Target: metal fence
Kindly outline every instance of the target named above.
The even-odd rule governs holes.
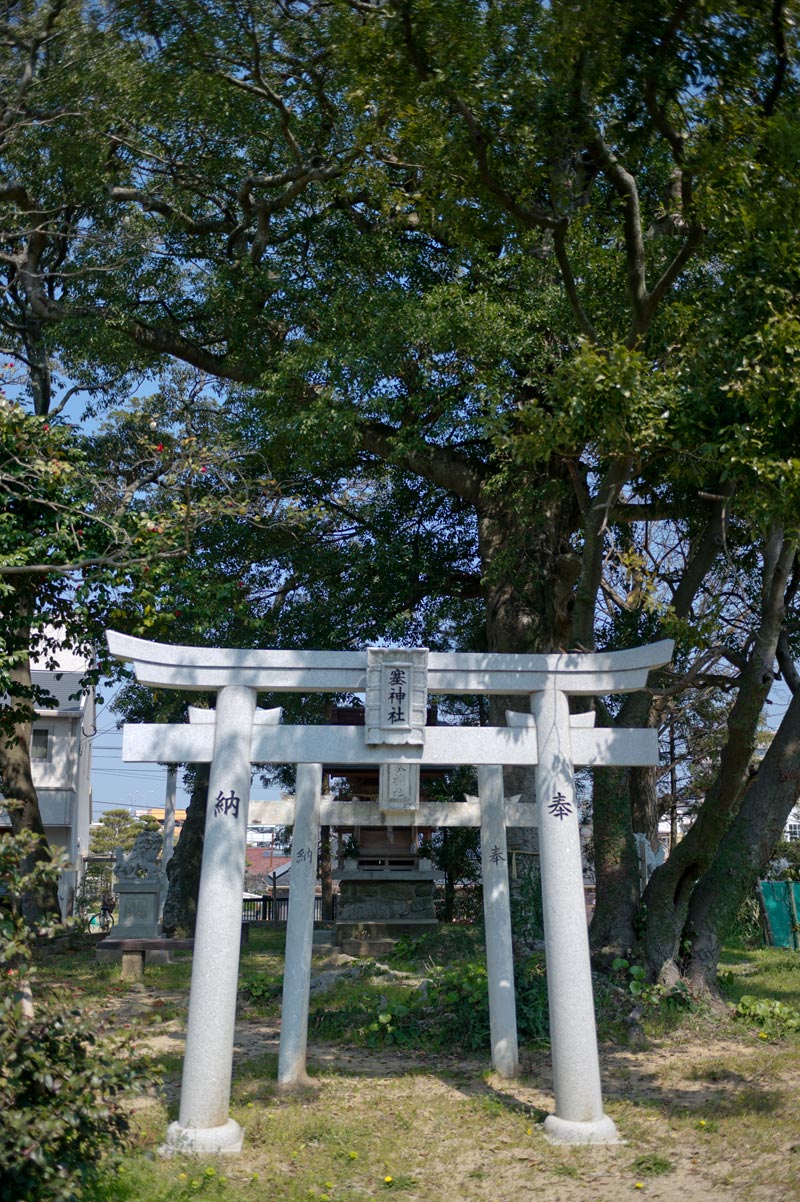
[[[287,923],[289,897],[280,897],[276,898],[275,914],[273,919],[273,899],[271,895],[265,894],[258,898],[245,898],[243,902],[242,923],[261,921],[278,925]],[[314,897],[314,922],[322,922],[322,897]],[[333,901],[333,916],[336,917],[338,898],[334,894]]]

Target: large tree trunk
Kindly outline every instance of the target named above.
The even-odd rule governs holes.
[[[490,652],[545,653],[570,645],[571,596],[579,565],[570,547],[570,538],[580,517],[572,485],[554,466],[552,479],[543,479],[526,500],[530,508],[523,514],[508,509],[484,508],[479,517],[479,539],[486,603],[486,632]],[[536,828],[507,828],[507,842],[515,956],[522,959],[542,937],[538,845]],[[523,801],[535,801],[535,768],[507,768],[504,773],[504,789],[507,796],[519,795]],[[529,710],[528,698],[495,696],[489,699],[489,720],[492,725],[506,725],[506,710]]]
[[[564,469],[554,464],[550,475],[530,484],[525,496],[525,510],[520,513],[516,505],[479,505],[478,533],[486,611],[487,650],[494,652],[541,653],[571,646],[573,591],[580,569],[580,561],[571,548],[571,538],[582,520],[574,491]]]
[[[168,889],[163,912],[163,926],[170,935],[176,934],[184,937],[193,937],[195,932],[210,771],[210,764],[195,765],[194,782],[183,828],[173,855],[167,867]]]
[[[634,833],[646,833],[654,849],[658,830],[657,777],[655,768],[626,769],[595,769],[593,776],[593,841],[595,854],[596,900],[591,929],[591,948],[607,957],[628,955],[636,941],[635,927],[641,901],[639,859]],[[648,693],[642,692],[627,696],[617,718],[619,726],[639,728],[657,723],[657,709]]]
[[[333,884],[331,848],[331,829],[329,825],[321,825],[320,830],[320,852],[319,861],[321,888],[321,907],[322,921],[332,922],[334,917]]]
[[[24,620],[15,631],[13,643],[7,650],[14,655],[17,662],[8,672],[9,682],[8,690],[10,702],[6,708],[12,716],[8,728],[0,731],[0,783],[13,832],[30,831],[40,839],[33,861],[49,862],[52,854],[47,839],[31,770],[30,749],[31,732],[34,715],[30,659],[28,652],[30,644],[30,623]],[[30,922],[53,917],[59,920],[61,915],[56,885],[54,881],[36,896],[26,900],[24,907],[26,917]]]
[[[591,930],[592,948],[607,955],[625,954],[635,944],[637,918],[640,912],[639,865],[633,832],[645,832],[655,850],[658,820],[655,769],[632,769],[625,773],[601,769],[594,773],[593,828],[596,876],[596,903]],[[695,597],[724,544],[728,504],[733,488],[730,481],[721,485],[705,526],[694,544],[693,553],[673,597],[672,609],[678,618],[688,618]],[[616,718],[616,725],[622,728],[659,725],[659,706],[645,691],[627,696]],[[587,646],[594,619],[593,591],[584,587],[576,605],[576,622],[581,642]],[[587,548],[593,548],[593,564],[586,564],[585,576],[594,573],[594,590],[599,580],[600,532],[586,525],[593,537],[587,541]],[[612,496],[616,481],[610,472],[606,485]]]
[[[629,768],[628,776],[633,832],[645,834],[652,850],[656,851],[658,844],[658,831],[660,812],[657,790],[658,769],[653,767]]]
[[[784,597],[795,554],[795,542],[782,538],[781,532],[773,531],[765,552],[764,580],[760,618],[748,660],[740,679],[737,696],[728,718],[728,739],[721,753],[719,771],[704,800],[700,813],[686,836],[676,847],[665,864],[655,870],[645,891],[646,921],[643,949],[649,975],[668,983],[679,976],[678,962],[681,941],[693,891],[698,881],[709,868],[719,845],[739,805],[747,779],[760,715],[773,682],[775,660],[784,612]]]
[[[634,921],[640,898],[638,883],[638,856],[632,832],[627,773],[625,769],[599,768],[593,772],[593,842],[597,885],[595,909],[590,930],[592,950],[606,957],[626,955],[635,942]]]
[[[797,690],[755,776],[751,779],[738,812],[720,844],[712,864],[692,892],[686,928],[688,951],[686,973],[692,986],[700,992],[717,993],[717,969],[722,943],[732,926],[741,902],[751,892],[781,833],[800,792],[800,694]]]

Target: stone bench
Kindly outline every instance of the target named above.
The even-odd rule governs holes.
[[[194,939],[138,938],[112,938],[101,940],[96,946],[97,952],[121,952],[121,979],[139,981],[143,979],[146,954],[155,952],[168,953],[175,951],[191,951],[194,946]]]
[[[121,938],[111,936],[96,943],[96,952],[102,959],[102,953],[121,953],[121,973],[122,979],[139,981],[143,979],[145,963],[171,963],[170,953],[177,951],[192,951],[194,946],[194,939],[155,937]],[[249,942],[249,930],[247,924],[241,924],[241,947]]]

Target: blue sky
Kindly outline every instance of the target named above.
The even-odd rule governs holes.
[[[167,768],[160,765],[127,763],[122,760],[122,730],[116,728],[121,716],[110,709],[117,686],[108,686],[100,690],[105,702],[97,709],[96,720],[97,732],[92,741],[92,765],[93,821],[106,809],[120,808],[137,809],[164,806],[167,781]],[[280,794],[278,789],[264,787],[255,779],[251,791],[251,799],[274,799]],[[176,808],[184,809],[190,800],[182,784],[182,771],[178,770]]]

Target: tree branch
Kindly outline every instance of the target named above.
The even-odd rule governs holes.
[[[645,267],[645,256],[638,190],[634,176],[625,169],[608,147],[598,130],[594,128],[588,140],[588,148],[598,169],[604,173],[624,205],[624,237],[626,252],[628,287],[633,313],[630,339],[635,343],[646,328],[648,318]]]
[[[715,559],[724,548],[729,509],[729,503],[734,491],[734,483],[729,480],[720,485],[720,496],[714,501],[712,512],[694,551],[687,564],[672,600],[672,608],[676,615],[682,619],[688,616],[695,598]]]
[[[396,440],[401,431],[385,423],[366,422],[360,427],[361,441],[363,449],[385,461],[397,464],[447,490],[476,506],[480,504],[483,480],[483,473],[472,460],[447,447],[422,443],[422,447],[397,447]]]
[[[108,194],[111,200],[125,203],[132,202],[138,204],[143,211],[156,213],[180,224],[184,231],[190,234],[201,235],[212,233],[226,232],[233,228],[233,222],[228,218],[209,218],[199,221],[190,217],[166,201],[160,199],[139,188],[111,185],[108,189]]]
[[[629,454],[612,460],[585,517],[584,543],[580,577],[576,589],[572,620],[572,639],[574,643],[586,647],[593,646],[593,633],[596,602],[602,579],[604,534],[608,527],[611,513],[619,498],[621,490],[629,479],[634,460]]]
[[[0,564],[0,576],[11,576],[67,574],[84,571],[88,568],[108,566],[123,569],[150,564],[154,560],[152,555],[127,558],[123,556],[107,555],[92,557],[69,563],[6,566]],[[158,556],[160,560],[184,558],[188,553],[185,547],[177,550],[159,552]]]
[[[554,251],[560,270],[566,293],[579,327],[584,335],[595,345],[599,342],[597,331],[586,313],[581,301],[574,276],[566,249],[566,235],[569,224],[565,218],[560,223],[554,227]]]
[[[785,7],[784,0],[773,0],[771,19],[777,61],[772,84],[763,102],[763,112],[766,117],[771,117],[781,93],[789,65],[789,58],[785,35]]]
[[[780,634],[776,656],[782,678],[794,696],[800,692],[800,676],[791,653],[787,631],[783,629]]]
[[[666,268],[647,298],[646,313],[648,323],[658,305],[665,294],[672,286],[690,259],[705,237],[705,228],[695,224],[690,227],[683,245]]]
[[[169,354],[210,375],[244,384],[252,383],[258,378],[259,370],[257,366],[248,367],[229,361],[227,356],[213,354],[175,332],[149,326],[132,318],[120,318],[115,314],[105,314],[101,311],[100,315],[111,325],[117,324],[139,348],[154,355]]]

